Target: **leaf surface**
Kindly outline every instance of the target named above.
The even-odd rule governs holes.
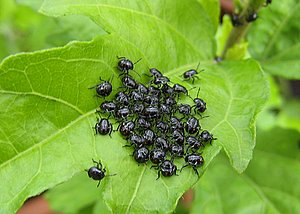
[[[82,14],[88,16],[108,32],[113,32],[117,33],[124,39],[133,43],[141,50],[147,50],[150,46],[152,50],[160,50],[160,55],[165,57],[157,57],[157,51],[147,53],[151,60],[152,66],[163,65],[163,68],[171,69],[179,66],[184,62],[180,56],[189,52],[194,55],[194,59],[212,59],[214,55],[214,50],[215,46],[213,37],[214,33],[213,27],[210,23],[209,18],[205,11],[197,1],[193,1],[185,2],[180,0],[170,1],[165,0],[143,1],[122,1],[114,0],[104,1],[92,0],[86,1],[83,5],[81,1],[62,0],[46,1],[39,10],[47,15],[54,16],[59,16],[67,14]],[[175,64],[170,63],[175,57]],[[171,55],[169,51],[171,47],[173,50]],[[169,35],[174,35],[170,39]]]
[[[254,157],[246,171],[242,174],[238,174],[232,170],[224,158],[220,158],[212,164],[196,187],[196,196],[192,213],[278,213],[300,213],[300,175],[299,177],[300,163],[299,147],[300,133],[295,131],[282,129],[277,127],[271,130],[262,132],[258,132],[257,145],[254,151]]]

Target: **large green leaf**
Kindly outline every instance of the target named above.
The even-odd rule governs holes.
[[[94,91],[86,89],[96,84],[100,74],[106,80],[116,72],[117,55],[125,55],[132,59],[144,58],[136,66],[136,71],[145,71],[147,67],[148,52],[142,53],[131,44],[114,35],[107,35],[88,43],[82,42],[72,43],[66,47],[29,54],[16,55],[5,60],[1,66],[0,98],[1,108],[1,150],[0,180],[7,185],[1,187],[2,194],[0,203],[1,213],[13,213],[27,197],[37,194],[60,183],[69,179],[76,173],[92,165],[91,158],[101,158],[109,173],[117,173],[117,176],[107,178],[102,182],[104,198],[110,207],[116,212],[139,212],[144,209],[154,211],[169,212],[174,209],[176,202],[183,192],[190,187],[197,181],[197,177],[192,170],[184,170],[179,177],[166,179],[155,180],[157,173],[148,166],[138,166],[128,155],[133,151],[122,147],[125,143],[118,134],[113,134],[112,138],[95,136],[92,127],[95,121],[94,113],[97,103],[93,97]],[[212,131],[218,139],[212,146],[208,146],[203,154],[206,161],[205,168],[220,149],[220,144],[224,147],[237,171],[243,171],[251,158],[251,150],[254,146],[254,118],[265,101],[267,92],[265,80],[257,64],[253,60],[242,62],[230,62],[217,65],[210,63],[202,64],[206,71],[201,74],[201,95],[208,103],[207,113],[210,117],[202,120],[202,127]],[[165,70],[165,74],[171,77],[172,81],[182,80],[178,73],[197,65],[197,61],[191,64],[186,63],[176,70]],[[114,86],[120,85],[118,79],[114,78]],[[197,90],[193,90],[190,94],[195,95]],[[23,177],[15,176],[16,171]],[[256,90],[259,86],[262,90]]]
[[[269,131],[258,133],[257,141],[257,145],[254,151],[254,157],[246,171],[242,174],[238,174],[227,164],[225,159],[221,158],[212,164],[200,181],[196,188],[196,196],[192,213],[300,213],[300,178],[299,174],[300,168],[300,160],[298,143],[300,139],[300,134],[295,131],[275,128]]]
[[[292,79],[300,79],[300,50],[299,52],[300,44],[300,36],[299,38],[300,28],[299,22],[300,16],[300,2],[297,0],[286,0],[283,5],[281,1],[274,1],[266,8],[261,9],[259,13],[260,17],[253,25],[250,30],[248,38],[250,43],[249,48],[252,55],[261,62],[261,64],[264,70],[272,74]]]
[[[112,138],[95,136],[92,127],[95,122],[95,109],[99,103],[93,96],[95,91],[86,89],[96,84],[100,74],[103,79],[108,79],[114,74],[113,84],[116,89],[120,84],[116,70],[117,56],[126,56],[133,60],[142,59],[135,67],[136,71],[143,73],[151,66],[159,67],[173,82],[182,81],[181,75],[185,70],[196,67],[200,59],[211,59],[213,55],[213,39],[209,35],[212,31],[207,21],[207,15],[197,1],[191,1],[185,5],[176,0],[172,8],[170,2],[161,1],[142,2],[128,1],[103,4],[95,4],[91,0],[84,5],[73,2],[66,6],[62,0],[47,9],[60,12],[58,13],[78,13],[88,15],[107,30],[111,29],[117,33],[100,37],[91,42],[74,42],[64,47],[28,54],[22,54],[5,59],[0,68],[0,101],[1,109],[0,120],[1,136],[0,162],[0,178],[6,185],[1,187],[0,208],[2,213],[13,213],[26,198],[41,192],[71,178],[75,174],[91,166],[91,158],[100,159],[108,170],[108,174],[117,173],[117,176],[105,178],[101,185],[103,198],[114,212],[131,212],[136,213],[146,209],[150,212],[170,212],[175,208],[176,202],[183,192],[195,184],[197,178],[192,169],[183,170],[179,177],[156,180],[156,170],[149,170],[150,166],[138,166],[129,156],[133,150],[122,147],[125,143],[117,133],[113,134]],[[255,117],[267,98],[268,90],[267,84],[258,64],[252,60],[215,64],[211,61],[201,61],[201,67],[205,69],[197,83],[202,85],[200,95],[208,103],[207,117],[201,121],[202,128],[212,131],[218,139],[203,152],[206,167],[223,146],[236,170],[240,172],[246,168],[252,156],[252,152],[255,142]],[[195,22],[203,23],[199,36],[192,35],[200,32]],[[195,86],[185,82],[184,85],[190,89]],[[198,90],[190,90],[191,95],[195,96]],[[16,171],[22,175],[22,179],[14,175]],[[175,17],[180,11],[182,15],[180,19]],[[156,14],[149,14],[151,7]],[[42,8],[46,9],[47,1]],[[195,12],[197,16],[190,16]],[[179,166],[184,163],[179,161]],[[182,10],[185,6],[188,10]]]

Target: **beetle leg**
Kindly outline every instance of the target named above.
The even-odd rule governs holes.
[[[180,170],[181,173],[182,169],[188,166],[188,164],[187,164],[183,166],[182,167]]]
[[[158,177],[156,179],[157,181],[160,177],[160,169],[158,172]]]

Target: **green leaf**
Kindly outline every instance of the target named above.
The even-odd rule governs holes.
[[[93,209],[97,210],[101,209],[103,214],[104,210],[107,213],[109,213],[108,209],[104,203],[103,200],[99,200],[99,197],[103,189],[101,185],[100,188],[95,188],[95,182],[91,179],[87,179],[87,174],[84,172],[78,174],[73,177],[69,181],[57,186],[46,192],[45,197],[49,203],[51,210],[56,211],[62,213],[82,213],[82,209],[89,207],[97,202],[97,204]]]
[[[283,4],[279,1],[274,1],[266,8],[261,9],[259,13],[260,18],[254,23],[249,32],[249,46],[250,52],[253,56],[255,58],[259,60],[264,70],[272,74],[291,79],[300,79],[300,54],[299,50],[300,46],[300,40],[299,36],[300,30],[299,22],[300,16],[299,12],[300,8],[300,2],[297,0],[288,0]]]
[[[105,34],[103,30],[86,16],[78,15],[57,18],[47,17],[36,12],[26,6],[15,4],[13,0],[1,0],[0,5],[0,60],[9,55],[12,54],[23,51],[32,51],[57,46],[62,46],[73,40],[90,40],[97,35]]]
[[[1,187],[2,196],[0,200],[1,213],[14,213],[24,200],[43,191],[71,178],[74,174],[90,167],[92,158],[100,158],[108,170],[108,174],[117,173],[117,176],[105,178],[102,184],[104,199],[114,212],[138,212],[145,209],[151,211],[171,212],[175,208],[176,202],[183,192],[192,186],[198,180],[192,169],[185,170],[176,178],[164,178],[156,180],[156,170],[149,170],[150,166],[138,166],[129,156],[133,150],[122,147],[125,143],[118,134],[113,134],[112,138],[95,136],[92,127],[95,122],[95,110],[97,103],[93,97],[94,91],[86,89],[96,84],[100,73],[102,78],[107,79],[113,74],[118,75],[115,68],[117,63],[116,55],[124,55],[132,59],[144,58],[136,66],[136,71],[145,71],[150,65],[146,65],[148,56],[144,55],[131,44],[114,35],[107,35],[88,43],[82,42],[71,43],[67,47],[28,54],[23,54],[8,58],[1,66],[0,101],[2,112],[0,120],[1,133],[1,153],[0,178],[6,185]],[[205,161],[205,169],[223,145],[237,171],[243,171],[249,162],[254,144],[254,118],[266,99],[267,94],[265,80],[257,64],[251,60],[238,62],[229,62],[218,65],[207,63],[202,64],[206,71],[201,74],[201,97],[207,101],[209,119],[203,119],[202,127],[212,131],[218,139],[213,145],[206,148],[203,154]],[[197,61],[191,64],[185,64],[176,70],[166,70],[165,74],[171,77],[172,81],[182,80],[177,73],[197,65]],[[117,87],[121,84],[115,77],[113,83]],[[22,175],[22,179],[15,175],[16,170]],[[194,96],[197,92],[193,90],[190,95]],[[168,201],[160,200],[168,197]],[[256,89],[263,86],[260,91]],[[183,161],[178,164],[183,166]]]
[[[278,126],[285,128],[288,128],[298,130],[300,133],[300,100],[298,99],[294,99],[292,100],[288,100],[284,102],[283,103],[281,110],[278,115],[277,122]]]
[[[22,0],[16,0],[17,3],[23,4],[28,6],[36,10],[38,10],[41,6],[42,5],[44,0],[24,0],[26,1]]]
[[[268,75],[268,79],[270,87],[270,95],[268,100],[262,111],[259,113],[256,124],[259,129],[264,130],[269,130],[275,127],[277,122],[276,122],[278,118],[278,111],[285,105],[281,104],[283,103],[279,87],[275,80],[275,78],[270,75]]]
[[[163,178],[156,180],[157,172],[146,165],[138,166],[129,155],[133,149],[123,147],[125,141],[115,132],[111,137],[95,136],[92,127],[96,120],[95,109],[100,103],[94,96],[94,91],[86,89],[97,84],[100,74],[103,79],[109,79],[114,75],[113,84],[116,89],[120,86],[119,75],[116,69],[117,61],[116,56],[125,56],[133,60],[142,59],[134,68],[145,80],[144,74],[152,65],[158,68],[174,82],[182,82],[190,91],[190,96],[196,96],[197,90],[193,87],[201,85],[201,96],[207,103],[208,109],[204,115],[210,117],[201,120],[201,126],[211,131],[218,140],[206,147],[203,153],[205,164],[203,168],[199,169],[201,175],[223,146],[236,170],[240,172],[244,170],[252,157],[255,135],[255,118],[268,96],[268,87],[259,65],[253,60],[217,63],[202,60],[213,58],[213,39],[209,34],[214,31],[207,24],[208,17],[199,3],[193,0],[186,4],[175,0],[172,8],[170,1],[151,1],[148,6],[143,2],[128,1],[94,5],[92,0],[83,5],[75,3],[66,6],[62,0],[55,5],[49,1],[49,10],[55,10],[61,13],[77,13],[89,15],[100,25],[117,32],[97,38],[91,42],[74,42],[64,47],[32,53],[17,55],[6,59],[0,66],[0,103],[2,111],[0,115],[0,164],[0,180],[7,185],[1,186],[0,213],[14,213],[24,200],[69,179],[74,175],[90,167],[92,158],[101,159],[109,174],[117,173],[116,176],[105,178],[101,183],[103,198],[114,213],[139,213],[145,210],[149,212],[173,212],[180,195],[197,182],[197,177],[192,169],[185,169],[177,178]],[[195,85],[182,81],[181,74],[188,69],[196,67],[200,60],[204,69]],[[198,28],[196,22],[201,24],[201,35]],[[22,179],[15,175],[16,171],[22,175]],[[182,160],[177,162],[179,167],[184,164]],[[156,14],[149,14],[151,7]],[[183,14],[181,18],[174,15]],[[186,102],[192,102],[188,97]],[[47,4],[43,4],[44,11]]]
[[[126,40],[132,42],[135,46],[141,50],[147,50],[151,46],[152,50],[160,50],[160,55],[165,57],[157,57],[157,51],[148,52],[149,59],[151,60],[152,66],[163,65],[163,68],[171,69],[180,66],[188,56],[184,56],[189,52],[193,57],[193,61],[207,59],[213,59],[215,53],[214,32],[214,27],[210,24],[209,17],[199,3],[195,0],[186,2],[179,0],[170,1],[166,0],[144,1],[121,1],[115,0],[105,1],[91,0],[87,1],[83,4],[78,0],[45,0],[40,10],[41,12],[51,16],[60,16],[68,14],[82,14],[88,16],[108,32],[113,32],[117,33]],[[178,50],[171,55],[169,52],[170,47]],[[168,63],[174,58],[177,58],[175,64]],[[170,39],[170,34],[176,40]],[[160,47],[162,44],[164,48]]]
[[[246,171],[242,174],[236,174],[226,162],[225,158],[220,158],[212,164],[196,187],[196,194],[192,213],[300,213],[300,177],[298,172],[300,171],[300,163],[298,142],[300,138],[300,134],[295,131],[276,128],[266,132],[258,132],[257,145],[254,151],[254,157]]]
[[[209,16],[212,24],[214,28],[214,32],[216,32],[218,28],[219,24],[220,16],[220,8],[221,10],[220,1],[218,0],[212,0],[208,1],[204,0],[198,0]]]

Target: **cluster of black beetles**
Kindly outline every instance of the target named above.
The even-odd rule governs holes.
[[[179,84],[173,83],[156,68],[151,68],[148,75],[151,80],[146,84],[138,83],[129,73],[138,61],[134,63],[122,56],[119,60],[117,68],[121,73],[120,74],[122,85],[111,101],[105,100],[101,103],[97,112],[100,117],[94,127],[96,134],[105,135],[111,135],[112,131],[119,131],[122,136],[128,142],[124,146],[133,148],[132,156],[138,164],[143,164],[150,160],[153,164],[151,168],[158,170],[158,179],[161,174],[166,177],[176,175],[177,167],[174,163],[174,158],[184,158],[186,164],[179,170],[191,165],[195,172],[199,177],[197,167],[202,166],[204,162],[201,152],[206,145],[212,143],[216,138],[206,130],[202,130],[199,120],[195,116],[197,113],[201,119],[206,109],[206,102],[202,99],[197,97],[193,99],[189,96],[188,91],[185,87]],[[110,95],[112,91],[112,85],[109,81],[105,81],[100,78],[101,82],[93,87],[96,91],[96,96],[104,98]],[[105,171],[100,162],[93,161],[96,165],[87,170],[89,177],[99,181],[98,185],[105,175]],[[197,76],[197,68],[186,71],[183,75],[184,80],[194,80]],[[183,95],[192,99],[195,104],[192,105],[181,103],[180,99]],[[114,130],[112,124],[108,119],[112,117],[118,122],[118,127]],[[106,114],[106,118],[102,117]]]

